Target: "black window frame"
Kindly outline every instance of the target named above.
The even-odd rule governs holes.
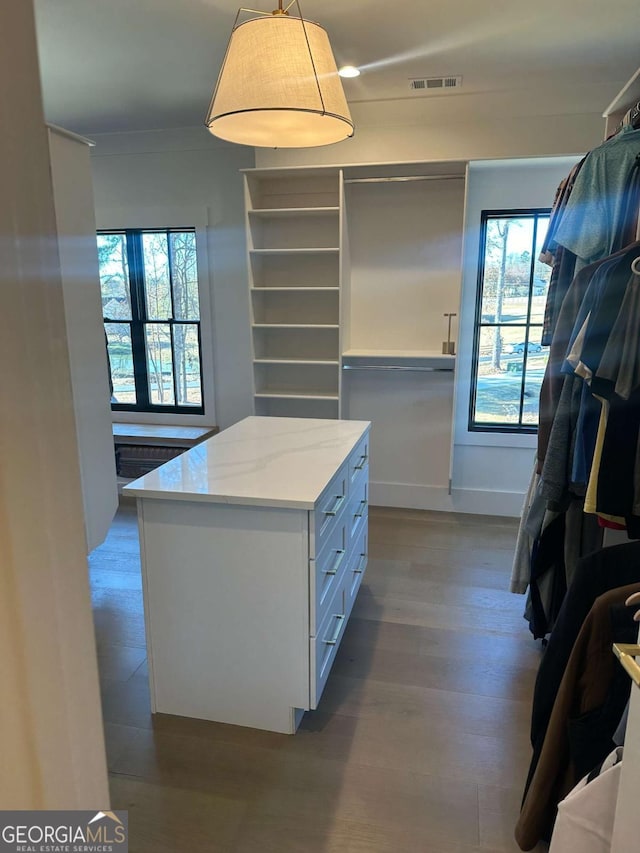
[[[111,411],[169,414],[200,415],[205,414],[202,354],[201,310],[197,319],[177,319],[173,317],[161,320],[148,318],[144,278],[143,235],[148,234],[166,234],[170,248],[169,234],[190,232],[196,235],[196,228],[188,227],[119,229],[100,229],[97,234],[125,235],[129,278],[129,289],[131,312],[131,320],[102,317],[105,330],[108,324],[129,324],[131,332],[131,344],[136,396],[137,403],[121,403],[111,402]],[[179,325],[197,326],[201,405],[155,404],[150,400],[145,331],[146,324],[158,324],[170,326],[170,333],[174,395],[177,391],[175,348],[173,328]],[[170,294],[172,305],[172,316],[174,298],[172,277],[171,252],[169,247]]]
[[[481,210],[478,264],[471,373],[471,386],[469,398],[468,431],[475,433],[509,434],[520,435],[537,435],[539,425],[522,424],[527,372],[528,346],[531,328],[543,328],[543,323],[530,323],[532,304],[535,266],[537,261],[536,250],[540,217],[549,217],[552,208],[543,207],[539,208],[518,208]],[[529,290],[527,312],[527,323],[487,323],[482,321],[483,288],[484,284],[487,227],[490,219],[528,218],[534,218],[534,227],[529,278]],[[476,408],[480,338],[482,328],[504,326],[525,329],[523,361],[519,406],[519,422],[512,424],[501,422],[478,422],[473,419]]]

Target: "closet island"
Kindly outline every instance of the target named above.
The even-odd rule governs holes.
[[[124,494],[137,498],[152,711],[294,734],[305,710],[317,708],[367,564],[369,422],[268,417],[249,417],[125,487]]]

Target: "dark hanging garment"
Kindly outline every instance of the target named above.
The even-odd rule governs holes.
[[[542,745],[555,699],[572,649],[584,621],[596,598],[609,590],[635,583],[640,583],[640,542],[630,542],[602,549],[580,559],[539,667],[534,692],[531,728],[531,742],[535,755]],[[535,759],[532,763],[532,771],[535,767]]]
[[[577,257],[568,250],[558,246],[556,253],[549,284],[541,341],[542,346],[551,346],[562,304],[574,277]]]
[[[540,840],[550,840],[558,804],[579,781],[577,767],[585,761],[603,760],[612,747],[612,739],[630,691],[630,682],[626,675],[623,681],[618,680],[620,666],[611,651],[612,642],[628,642],[637,636],[637,623],[633,621],[633,613],[623,606],[627,597],[640,589],[638,583],[609,591],[597,598],[582,626],[572,650],[557,694],[535,770],[530,776],[515,834],[518,845],[525,851],[533,849]],[[585,743],[591,743],[588,756],[579,751]],[[626,698],[620,694],[618,686],[624,684]],[[598,754],[606,743],[606,750],[598,760]]]
[[[597,511],[608,515],[626,518],[633,514],[634,498],[634,466],[640,428],[640,389],[633,392],[629,400],[623,400],[615,395],[611,398],[597,484]]]
[[[582,269],[573,279],[565,297],[558,315],[548,361],[540,392],[540,406],[538,436],[538,473],[541,474],[547,450],[549,439],[565,378],[562,369],[573,330],[583,300],[593,276],[603,262],[599,261]]]

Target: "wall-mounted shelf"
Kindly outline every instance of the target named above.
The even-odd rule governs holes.
[[[379,350],[349,349],[342,354],[343,367],[387,367],[391,368],[395,366],[402,368],[414,367],[442,371],[453,371],[455,367],[455,356],[441,354],[433,351],[417,350]]]
[[[339,329],[339,325],[311,324],[296,323],[292,324],[265,323],[254,323],[252,328],[275,329]]]
[[[638,69],[633,76],[604,111],[603,116],[605,119],[605,138],[615,131],[626,112],[630,108],[636,103],[640,102],[640,69]]]
[[[287,218],[293,216],[313,217],[330,215],[339,213],[339,207],[335,206],[329,207],[269,208],[255,209],[248,211],[250,217],[279,218]]]
[[[256,357],[254,360],[254,364],[274,365],[304,365],[327,366],[338,366],[340,361],[334,360],[310,359],[282,358],[262,358]]]
[[[308,392],[303,390],[298,391],[278,390],[264,390],[256,391],[255,398],[272,399],[288,399],[311,400],[328,400],[339,401],[338,394]]]
[[[260,248],[250,249],[251,255],[262,255],[266,256],[281,255],[294,255],[317,254],[339,254],[339,247],[302,247],[300,248]]]
[[[339,287],[315,287],[317,286],[307,287],[302,286],[300,287],[291,286],[273,287],[251,287],[251,293],[276,292],[339,292]]]

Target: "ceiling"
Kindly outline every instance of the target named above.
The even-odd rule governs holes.
[[[548,104],[547,113],[584,111],[584,100],[571,93],[598,86],[598,100],[589,111],[598,112],[608,105],[600,100],[603,85],[612,98],[640,64],[638,44],[638,0],[495,0],[490,4],[469,0],[409,0],[393,5],[383,0],[302,0],[303,14],[327,28],[338,64],[356,64],[363,70],[360,78],[345,81],[346,96],[353,105],[372,101],[512,93],[536,93],[535,102]],[[46,119],[81,133],[94,133],[196,126],[202,123],[237,10],[237,0],[35,0]],[[464,75],[461,94],[416,95],[409,91],[408,77]]]

